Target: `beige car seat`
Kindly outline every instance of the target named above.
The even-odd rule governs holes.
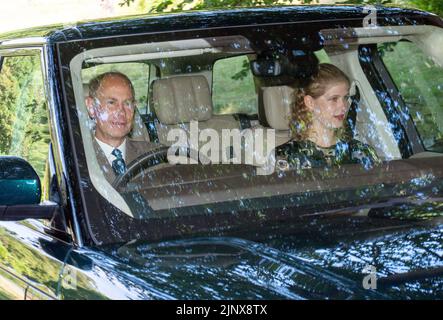
[[[275,86],[271,87],[263,87],[262,90],[264,107],[266,119],[270,127],[271,128],[275,129],[276,145],[277,146],[281,145],[287,142],[291,139],[291,132],[289,124],[291,116],[291,110],[294,99],[294,88],[287,86]]]

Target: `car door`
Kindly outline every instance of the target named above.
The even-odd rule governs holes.
[[[11,299],[50,300],[59,298],[60,286],[60,282],[63,277],[63,272],[64,258],[69,250],[69,245],[44,234],[45,225],[41,222],[36,220],[28,220],[22,223],[12,222],[0,222],[0,246],[1,250],[0,273],[0,299]],[[71,280],[65,279],[66,284]]]
[[[43,188],[42,201],[50,200],[51,190],[48,190],[55,170],[50,165],[53,160],[50,145],[50,130],[48,118],[47,102],[42,70],[42,52],[40,48],[14,49],[0,50],[1,61],[0,86],[0,155],[12,155],[21,157],[28,161],[39,175]],[[63,237],[63,230],[54,230],[56,218],[51,225],[50,221],[28,219],[20,222],[10,221],[0,221],[0,299],[56,299],[59,295],[65,257],[72,246],[67,241],[68,237]]]

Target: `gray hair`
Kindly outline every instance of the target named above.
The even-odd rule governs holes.
[[[126,75],[120,72],[111,71],[113,72],[109,72],[103,73],[97,76],[90,80],[89,85],[89,96],[95,98],[97,97],[97,92],[99,89],[103,80],[108,77],[119,77],[125,80],[128,84],[130,88],[133,98],[134,100],[135,98],[135,91],[131,81]]]

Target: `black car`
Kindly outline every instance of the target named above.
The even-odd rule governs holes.
[[[130,17],[71,25],[43,27],[0,35],[0,155],[0,229],[0,298],[12,299],[443,299],[443,105],[443,21],[438,16],[422,11],[382,7],[334,6],[283,6]],[[350,108],[345,120],[351,136],[374,149],[380,162],[368,168],[356,163],[296,170],[270,152],[292,140],[288,119],[297,82],[308,77],[321,62],[337,66],[351,79]],[[123,72],[132,82],[137,104],[131,138],[149,143],[142,155],[128,165],[126,172],[109,181],[94,152],[94,126],[85,101],[91,96],[89,82],[104,72]],[[244,140],[258,132],[265,137],[265,148],[272,142],[263,162],[251,155]],[[207,153],[209,140],[223,147]],[[234,145],[236,134],[241,147]],[[224,141],[224,133],[234,135]]]

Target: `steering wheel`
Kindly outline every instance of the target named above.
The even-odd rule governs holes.
[[[163,145],[162,147],[149,151],[141,155],[131,162],[127,166],[126,172],[121,175],[117,176],[112,183],[112,187],[118,190],[124,185],[125,185],[137,175],[141,170],[145,170],[157,165],[164,163],[169,163],[168,158],[168,153],[169,147]],[[190,148],[185,147],[187,157],[192,159],[192,155],[197,153],[192,153]],[[197,160],[201,165],[200,157],[203,155],[199,155]]]

